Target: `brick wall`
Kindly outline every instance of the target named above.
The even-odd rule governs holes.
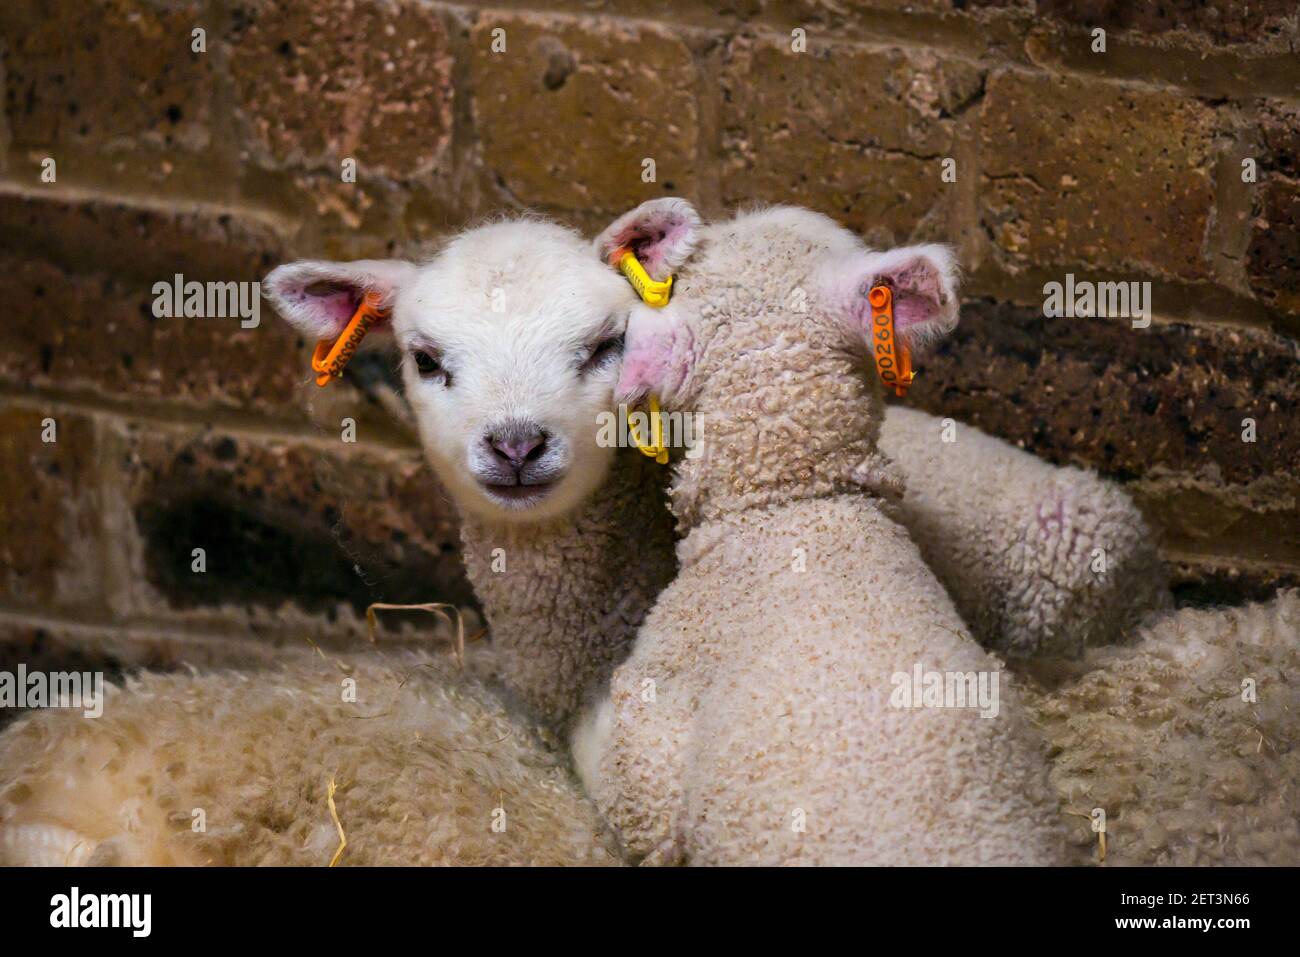
[[[961,330],[926,364],[913,401],[998,433],[1055,462],[1092,466],[1127,483],[1154,524],[1186,600],[1233,600],[1300,580],[1300,372],[1300,30],[1292,0],[1007,0],[804,0],[503,2],[489,7],[404,0],[8,0],[0,12],[0,286],[7,315],[0,355],[0,646],[25,657],[87,655],[119,664],[212,660],[300,641],[355,642],[367,601],[470,600],[457,560],[455,520],[402,423],[355,382],[317,391],[306,376],[307,347],[267,312],[256,330],[232,320],[154,318],[152,284],[172,278],[251,282],[286,258],[398,256],[497,210],[533,207],[590,231],[644,198],[684,194],[712,215],[755,200],[797,202],[830,213],[878,244],[937,238],[959,246],[970,296]],[[1045,318],[1042,285],[1065,278],[1151,281],[1155,321]],[[191,572],[192,547],[206,548],[207,572]],[[358,442],[340,440],[343,417],[356,418]],[[1257,442],[1241,441],[1245,418],[1256,421]],[[793,30],[805,31],[807,50],[792,52]],[[642,181],[643,159],[655,160],[655,181]]]

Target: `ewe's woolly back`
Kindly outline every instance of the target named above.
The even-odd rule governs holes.
[[[328,781],[337,781],[336,808],[349,842],[340,864],[614,864],[614,848],[562,758],[552,754],[494,693],[447,658],[413,655],[327,660],[296,654],[276,670],[253,673],[146,674],[113,691],[98,720],[69,711],[32,713],[0,735],[0,864],[120,864],[325,865],[340,842],[327,802]],[[356,681],[356,704],[343,701],[343,680]],[[193,828],[200,810],[205,830]]]
[[[1095,860],[1097,840],[1088,817],[1098,807],[1107,813],[1108,863],[1142,865],[1259,864],[1300,865],[1300,746],[1295,731],[1300,709],[1300,592],[1291,590],[1269,602],[1228,609],[1183,609],[1141,629],[1138,644],[1092,651],[1074,674],[1053,690],[1030,695],[1029,704],[1049,737],[1054,757],[1051,779],[1064,802],[1080,861]]]

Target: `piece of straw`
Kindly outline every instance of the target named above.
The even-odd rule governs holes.
[[[339,845],[331,859],[328,866],[334,868],[347,846],[347,839],[338,814],[334,798],[336,790],[336,783],[333,776],[328,781],[327,796],[327,802],[330,813],[337,830],[340,841]]]
[[[366,612],[369,639],[372,644],[376,644],[377,610],[418,610],[433,613],[455,628],[455,656],[459,667],[463,667],[465,658],[465,631],[463,618],[459,609],[454,605],[445,603],[404,604],[374,603],[367,607]]]

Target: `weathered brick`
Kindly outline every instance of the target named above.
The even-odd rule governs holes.
[[[7,174],[9,167],[9,154],[12,141],[7,109],[0,108],[0,174]],[[0,104],[6,104],[8,100],[8,76],[7,63],[10,56],[8,49],[9,45],[6,37],[0,36]]]
[[[1147,329],[1131,329],[1126,320],[1045,318],[1040,311],[974,301],[963,306],[961,324],[925,361],[913,393],[919,406],[969,422],[1026,447],[1054,462],[1092,467],[1127,480],[1139,477],[1157,465],[1180,474],[1215,474],[1223,484],[1241,484],[1294,470],[1300,461],[1300,419],[1293,414],[1300,403],[1300,343],[1266,331],[1156,322]],[[1258,442],[1242,442],[1244,418],[1255,419]]]
[[[1023,40],[1024,54],[1031,63],[1050,72],[1062,74],[1078,73],[1130,82],[1180,88],[1185,94],[1207,100],[1238,99],[1248,100],[1264,94],[1288,97],[1295,93],[1295,57],[1291,47],[1297,41],[1277,36],[1258,46],[1222,45],[1197,32],[1175,31],[1153,33],[1142,31],[1108,31],[1104,51],[1096,48],[1098,38],[1089,29],[1038,18]]]
[[[213,177],[212,157],[191,161],[191,154],[206,154],[222,145],[212,131],[215,70],[213,54],[192,51],[192,30],[206,26],[212,43],[212,19],[204,0],[180,0],[167,4],[143,0],[106,0],[91,4],[62,0],[52,3],[18,0],[3,13],[7,33],[5,109],[15,151],[22,151],[32,163],[47,154],[58,162],[59,181],[106,180],[160,185],[175,179],[212,191],[219,188],[220,178]],[[207,166],[207,184],[199,176],[199,167]]]
[[[1208,3],[1203,0],[1036,0],[1038,13],[1046,17],[1085,26],[1150,34],[1179,30],[1203,33],[1219,43],[1254,42],[1282,33],[1287,19],[1295,17],[1296,9],[1294,0],[1230,0]]]
[[[766,3],[753,21],[786,36],[796,27],[805,29],[810,38],[824,41],[905,42],[911,45],[929,47],[989,60],[1021,62],[1024,58],[1021,48],[1025,23],[1035,0],[854,0],[850,4],[837,0],[784,0],[780,3]]]
[[[269,170],[250,164],[240,171],[240,192],[242,200],[299,225],[292,239],[294,249],[305,258],[340,259],[385,258],[391,255],[391,244],[401,241],[406,233],[400,217],[410,197],[410,187],[378,176],[363,176],[354,183],[343,183],[336,173],[317,170]]]
[[[234,6],[229,36],[231,69],[247,148],[255,159],[274,166],[328,166],[337,176],[345,157],[357,160],[359,180],[371,170],[397,177],[422,177],[442,167],[449,148],[452,126],[452,58],[444,25],[437,11],[415,0],[312,0],[296,3],[250,0]]]
[[[331,444],[184,430],[157,432],[131,423],[118,437],[125,497],[141,546],[130,580],[149,583],[139,587],[135,605],[161,601],[174,610],[254,605],[273,609],[287,603],[309,612],[333,614],[346,604],[358,612],[373,601],[410,602],[443,601],[468,605],[474,602],[459,559],[458,525],[449,501],[416,453],[370,453],[332,438]],[[192,572],[192,548],[205,548],[207,572]]]
[[[513,11],[518,9],[565,14],[581,13],[612,19],[653,19],[668,23],[694,26],[725,27],[756,16],[764,10],[765,0],[715,0],[709,3],[702,3],[697,0],[660,0],[651,7],[637,0],[582,0],[577,5],[571,0],[501,0],[492,4],[492,8]],[[946,2],[946,0],[922,0],[922,2]]]
[[[1293,177],[1300,176],[1300,107],[1265,101],[1258,104],[1258,116],[1261,139],[1264,151],[1260,159],[1260,167],[1267,171],[1276,172]]]
[[[1300,588],[1300,570],[1271,567],[1253,562],[1240,560],[1174,556],[1168,563],[1174,597],[1179,604],[1215,605],[1234,604],[1251,601],[1269,601],[1280,588]]]
[[[179,272],[192,279],[241,282],[259,280],[286,256],[281,226],[272,220],[216,206],[149,204],[84,196],[72,191],[49,192],[0,188],[0,253],[46,258],[75,272],[111,274],[116,280],[137,280],[148,287]]]
[[[13,383],[73,390],[93,390],[114,401],[143,398],[166,399],[209,407],[244,408],[258,413],[297,415],[308,380],[305,343],[265,305],[258,328],[242,330],[239,319],[155,318],[152,312],[154,297],[147,284],[123,282],[107,274],[76,275],[45,261],[0,256],[0,297],[22,311],[21,320],[11,323],[0,356],[0,377]]]
[[[668,194],[692,195],[697,189],[697,111],[694,93],[696,72],[690,49],[667,29],[641,24],[542,18],[524,15],[484,14],[471,31],[473,111],[487,176],[510,199],[525,204],[617,214],[647,199]],[[643,159],[654,159],[656,182],[642,182]],[[505,30],[506,51],[492,52],[493,30]]]
[[[1300,312],[1300,181],[1278,175],[1263,184],[1260,193],[1260,213],[1253,222],[1250,243],[1247,252],[1247,269],[1251,286],[1267,303],[1291,312]]]
[[[1258,159],[1259,188],[1256,215],[1253,221],[1246,260],[1247,272],[1252,289],[1265,301],[1279,309],[1300,313],[1300,109],[1274,104],[1260,104],[1260,137],[1264,152]]]
[[[4,602],[32,606],[55,604],[70,606],[94,605],[102,595],[102,561],[98,551],[98,491],[95,465],[97,445],[94,421],[82,415],[6,405],[0,409],[0,594]],[[53,419],[53,442],[43,441],[48,419]]]
[[[883,244],[906,239],[929,213],[945,211],[957,187],[941,180],[943,158],[954,155],[953,118],[980,97],[984,75],[972,66],[939,60],[934,55],[812,45],[806,53],[792,53],[788,42],[741,38],[729,45],[721,70],[723,199],[729,206],[760,201],[797,203],[821,210]]]
[[[1293,473],[1271,475],[1243,485],[1224,484],[1212,470],[1206,470],[1202,476],[1170,475],[1159,467],[1127,486],[1145,515],[1159,531],[1162,546],[1177,553],[1210,556],[1223,560],[1239,556],[1249,557],[1255,564],[1300,571],[1300,477]]]
[[[1013,270],[1029,266],[1082,265],[1159,273],[1199,280],[1207,271],[1201,252],[1211,212],[1214,114],[1199,103],[1172,93],[1055,77],[1006,72],[991,77],[979,120],[983,172],[981,211],[983,229],[992,237],[1004,267]]]
[[[1294,340],[1264,331],[1160,323],[1140,331],[1110,320],[1046,318],[1040,312],[980,302],[966,305],[958,330],[924,361],[910,400],[934,413],[950,416],[1012,441],[1053,462],[1091,467],[1130,483],[1166,547],[1179,552],[1240,556],[1291,567],[1300,566],[1300,422],[1293,412],[1300,404],[1300,347]],[[1248,419],[1254,420],[1255,442],[1243,441]]]

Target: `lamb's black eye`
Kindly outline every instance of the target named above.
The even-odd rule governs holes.
[[[624,347],[624,335],[619,335],[604,340],[597,344],[583,363],[582,368],[584,372],[601,368],[621,355]]]
[[[413,355],[418,374],[423,378],[442,378],[445,383],[449,383],[449,377],[441,363],[435,355],[423,350],[416,350]]]

